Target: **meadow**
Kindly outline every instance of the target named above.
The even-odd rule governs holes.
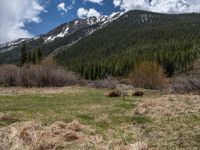
[[[146,143],[150,149],[199,149],[200,147],[200,96],[192,94],[191,95],[185,94],[180,95],[170,94],[164,94],[157,91],[140,89],[144,91],[145,95],[142,97],[133,97],[132,93],[138,89],[132,88],[119,89],[122,91],[126,91],[129,95],[123,99],[122,97],[112,98],[104,96],[111,90],[72,86],[73,87],[55,88],[33,88],[29,89],[21,88],[0,88],[0,128],[2,131],[11,126],[15,127],[19,124],[22,124],[27,122],[38,123],[43,127],[48,126],[58,121],[62,121],[64,123],[69,123],[75,120],[90,129],[81,133],[81,139],[85,139],[84,141],[80,140],[64,143],[66,144],[59,149],[130,149],[131,145],[138,142]],[[54,145],[55,149],[59,145]]]

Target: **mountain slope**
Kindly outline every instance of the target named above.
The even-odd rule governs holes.
[[[46,34],[38,36],[38,37],[30,39],[20,39],[16,40],[6,43],[0,45],[0,63],[15,63],[19,61],[20,57],[20,51],[22,43],[25,42],[27,47],[30,51],[37,48],[41,48],[42,50],[43,55],[47,56],[47,55],[51,54],[54,50],[65,45],[70,45],[75,42],[81,39],[82,38],[87,36],[94,32],[100,28],[102,28],[117,18],[122,14],[120,13],[115,13],[110,16],[100,16],[99,18],[93,17],[92,17],[85,19],[76,19],[68,23],[65,23],[57,27]]]
[[[184,14],[176,15],[162,14],[143,11],[130,11],[106,26],[106,27],[83,39],[70,47],[62,48],[62,51],[55,56],[55,57],[59,63],[67,68],[82,74],[87,78],[93,79],[105,77],[107,75],[121,76],[126,75],[130,72],[137,63],[145,60],[156,61],[163,66],[168,76],[170,76],[175,72],[183,71],[188,69],[190,65],[197,56],[200,40],[200,14]]]

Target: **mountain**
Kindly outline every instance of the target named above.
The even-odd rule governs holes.
[[[127,76],[134,68],[134,66],[143,61],[156,61],[163,67],[168,77],[171,76],[175,73],[182,72],[188,70],[195,59],[199,57],[200,41],[200,14],[190,13],[192,14],[163,14],[136,10],[134,11],[130,11],[124,14],[100,30],[96,31],[91,35],[68,47],[62,47],[55,56],[55,58],[59,64],[64,66],[69,69],[79,73],[85,77],[91,79],[103,78],[108,75],[117,76]]]
[[[105,26],[122,15],[122,13],[118,12],[114,13],[110,16],[91,17],[86,19],[76,19],[70,22],[66,23],[63,24],[57,27],[46,34],[41,35],[37,37],[28,39],[19,39],[9,42],[2,44],[0,44],[0,63],[16,63],[19,61],[20,57],[20,51],[22,43],[26,42],[26,45],[30,51],[37,48],[41,48],[44,55],[46,56],[50,54],[57,48],[61,47],[65,45],[70,45],[75,42],[76,42],[82,38],[87,36],[91,34],[95,31]]]
[[[32,39],[21,39],[6,43],[0,46],[0,63],[17,63],[20,58],[20,52],[21,44],[25,42],[30,52],[37,48],[41,49],[44,56],[52,55],[59,65],[61,65],[68,69],[78,73],[89,79],[93,79],[102,78],[109,75],[116,76],[128,76],[130,72],[134,70],[134,66],[143,61],[155,61],[162,66],[167,76],[171,76],[175,73],[183,72],[189,70],[193,61],[200,57],[200,14],[195,13],[185,14],[166,14],[156,13],[145,11],[135,10],[124,13],[114,13],[110,16],[93,17],[85,19],[77,19],[59,26],[48,33]]]

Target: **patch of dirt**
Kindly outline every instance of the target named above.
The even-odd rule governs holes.
[[[163,96],[156,98],[147,98],[140,102],[137,106],[134,111],[135,114],[142,115],[154,115],[158,116],[167,115],[173,115],[178,114],[191,112],[192,113],[200,113],[200,95],[163,95]]]
[[[0,95],[4,96],[9,95],[14,95],[19,94],[19,95],[36,94],[46,94],[44,95],[51,94],[55,94],[64,93],[68,94],[82,92],[80,89],[81,88],[69,87],[61,87],[55,88],[57,87],[47,88],[28,88],[14,87],[10,87],[8,88],[4,87],[0,87]]]
[[[37,150],[41,150],[45,149],[46,150],[50,150],[55,149],[61,147],[66,148],[69,143],[84,140],[84,137],[81,132],[87,129],[86,126],[85,126],[81,124],[77,121],[73,121],[72,123],[67,124],[63,122],[59,121],[54,123],[49,126],[43,126],[39,123],[33,122],[26,122],[16,123],[10,126],[6,127],[0,128],[0,149],[3,150],[31,150],[29,149]]]
[[[0,121],[5,122],[15,122],[20,121],[18,119],[12,116],[7,114],[2,114],[4,113],[1,114],[0,112]]]

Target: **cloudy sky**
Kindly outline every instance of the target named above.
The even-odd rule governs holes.
[[[94,16],[109,15],[113,12],[120,11],[125,11],[137,9],[157,12],[168,13],[179,13],[200,12],[200,0],[0,0],[0,43],[2,43],[13,40],[19,38],[27,38],[36,36],[40,34],[45,33],[62,23],[67,22],[76,18],[84,18]]]

